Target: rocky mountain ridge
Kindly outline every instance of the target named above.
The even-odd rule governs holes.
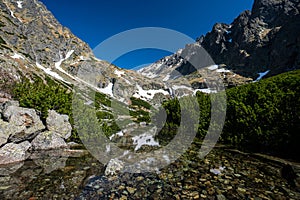
[[[187,45],[184,49],[179,50],[173,55],[163,58],[150,66],[142,69],[138,72],[121,69],[105,61],[97,59],[88,45],[72,34],[69,29],[62,26],[46,8],[42,3],[36,0],[21,1],[5,0],[0,3],[1,8],[0,35],[1,68],[0,72],[3,82],[1,88],[6,88],[10,82],[19,81],[22,76],[32,77],[32,74],[43,77],[47,75],[68,86],[74,84],[84,88],[88,87],[127,103],[132,96],[157,103],[163,98],[169,98],[173,96],[182,96],[200,91],[208,93],[216,91],[209,84],[219,79],[224,87],[232,87],[250,82],[258,78],[258,73],[266,72],[270,75],[296,68],[298,64],[298,57],[299,39],[297,33],[298,29],[296,25],[299,14],[299,9],[296,1],[271,1],[255,0],[252,12],[245,11],[229,25],[225,24],[216,24],[211,32],[199,38],[196,43]],[[281,54],[281,41],[293,50],[285,50],[283,55],[288,54],[285,59],[270,55]],[[292,35],[285,40],[279,40],[288,33]],[[292,27],[297,28],[293,32],[289,31]],[[294,62],[288,66],[287,62]],[[273,49],[269,49],[270,43]],[[275,59],[280,58],[280,62]]]
[[[179,51],[175,54],[162,59],[150,66],[140,70],[141,73],[149,77],[160,76],[163,74],[167,76],[170,69],[175,69],[181,73],[188,74],[195,71],[187,61],[182,59],[184,52],[192,56],[196,53],[196,49],[200,46],[204,48],[211,57],[214,62],[219,65],[220,71],[229,70],[233,73],[256,80],[259,76],[259,73],[268,72],[265,77],[275,75],[284,72],[300,68],[300,23],[300,5],[298,0],[255,0],[251,11],[243,11],[231,24],[219,23],[215,24],[211,32],[198,38],[196,43],[188,45],[182,50]]]
[[[211,32],[199,38],[198,41],[210,54],[217,63],[223,63],[235,71],[246,76],[257,77],[257,73],[264,71],[270,70],[269,76],[275,75],[284,72],[300,68],[300,56],[299,52],[300,44],[300,30],[299,26],[300,18],[300,5],[298,0],[255,0],[251,11],[246,11],[240,14],[230,25],[224,24],[216,24]]]
[[[138,94],[147,90],[155,90],[150,91],[151,95],[144,95],[144,98],[149,100],[162,90],[165,95],[167,90],[163,84],[155,83],[150,79],[144,77],[134,71],[126,70],[121,69],[105,61],[97,59],[88,45],[71,33],[70,30],[62,26],[46,8],[42,3],[36,0],[21,1],[5,0],[0,2],[0,13],[1,17],[0,22],[0,55],[1,70],[0,70],[1,80],[5,80],[0,85],[4,91],[9,82],[20,81],[22,76],[29,78],[36,76],[42,77],[49,76],[65,85],[69,86],[73,84],[82,87],[88,87],[125,102],[127,102],[132,95]],[[138,89],[142,87],[144,91]]]

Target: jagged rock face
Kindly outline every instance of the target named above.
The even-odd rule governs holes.
[[[187,44],[184,49],[179,49],[175,54],[165,57],[161,59],[155,63],[147,67],[140,69],[139,72],[144,75],[151,78],[159,78],[164,81],[168,81],[170,79],[175,79],[182,76],[188,75],[202,68],[215,64],[214,62],[205,51],[199,44],[195,43],[196,44]]]
[[[25,75],[29,76],[33,74],[43,77],[46,73],[56,79],[62,81],[74,83],[74,78],[67,73],[77,74],[79,66],[92,65],[105,72],[110,65],[109,63],[95,59],[91,50],[88,45],[75,36],[66,28],[62,26],[46,8],[42,3],[36,0],[21,1],[5,0],[0,2],[0,49],[1,55],[0,60],[1,68],[0,73],[2,81],[6,76],[8,80],[19,80],[21,75]],[[105,76],[100,73],[96,79],[103,82],[109,82],[109,76]]]
[[[198,41],[209,53],[216,63],[225,64],[236,72],[243,75],[255,78],[259,72],[269,70],[271,72],[267,75],[273,75],[294,69],[300,68],[300,56],[299,52],[300,44],[300,5],[298,0],[255,0],[252,11],[245,11],[238,16],[231,25],[223,24],[216,24],[211,32],[199,38]]]
[[[138,72],[145,76],[146,76],[155,80],[158,82],[162,82],[166,85],[172,90],[171,94],[177,96],[183,96],[187,94],[192,94],[194,91],[199,89],[200,91],[209,93],[208,88],[209,82],[215,81],[215,79],[222,80],[224,87],[231,87],[244,84],[253,80],[250,78],[246,78],[224,68],[227,66],[221,65],[217,66],[211,57],[199,43],[195,43],[193,44],[187,44],[184,49],[179,49],[175,54],[163,58],[151,65],[141,69]],[[218,43],[224,39],[218,31],[217,33]],[[216,51],[222,50],[223,46],[221,44]],[[215,29],[220,29],[223,25],[221,26],[216,26]]]
[[[17,52],[43,65],[49,66],[61,59],[60,55],[64,57],[66,53],[71,50],[74,50],[74,55],[78,55],[91,53],[91,51],[87,44],[84,43],[71,33],[67,28],[63,27],[45,7],[41,2],[34,0],[30,0],[22,1],[22,3],[17,3],[17,1],[11,0],[5,0],[0,3],[1,13],[1,31],[0,31],[2,38],[8,46],[12,45]],[[11,51],[8,48],[5,52]]]
[[[152,65],[138,71],[145,75],[152,78],[157,77],[163,78],[171,74],[170,79],[176,77],[170,73],[171,69],[176,71],[183,75],[188,75],[195,72],[195,67],[191,64],[194,58],[201,59],[196,54],[200,46],[204,48],[212,58],[213,62],[230,70],[234,73],[225,73],[224,84],[232,86],[246,83],[251,80],[247,78],[242,81],[242,76],[254,79],[258,78],[258,73],[270,70],[267,76],[275,75],[287,71],[300,68],[300,5],[298,0],[255,0],[252,11],[243,11],[231,24],[219,23],[215,24],[211,32],[197,39],[197,43],[188,45],[182,50],[180,50],[173,55],[165,57]],[[234,77],[239,77],[236,81]],[[241,76],[236,76],[236,73]]]

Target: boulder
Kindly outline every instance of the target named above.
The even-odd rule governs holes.
[[[7,143],[8,137],[9,139],[9,134],[7,132],[8,123],[3,121],[3,120],[0,119],[0,146],[4,145],[3,144]]]
[[[3,112],[3,119],[9,122],[9,130],[11,133],[10,138],[9,136],[9,141],[14,142],[21,142],[21,141],[33,139],[38,133],[45,129],[45,127],[34,109],[23,108],[13,105],[5,108]]]
[[[61,115],[56,112],[57,111],[51,110],[49,111],[48,112],[48,116],[46,120],[48,130],[51,131],[53,131],[57,133],[63,137],[64,139],[68,139],[71,135],[72,127],[70,123],[69,122],[69,117],[66,115]]]
[[[11,100],[3,102],[3,105],[4,109],[5,109],[10,106],[14,106],[19,107],[19,102],[18,101]]]
[[[27,151],[31,146],[31,144],[27,141],[17,144],[13,143],[9,143],[3,146],[0,150],[0,165],[18,162],[26,160],[27,156],[28,156]]]
[[[9,175],[14,173],[24,165],[24,161],[19,162],[6,165],[4,165],[0,166],[0,175],[1,173],[0,181],[0,185],[7,184],[7,180],[5,180],[5,177],[9,177]]]
[[[4,112],[2,111],[5,110],[8,106],[12,106],[13,105],[19,107],[19,103],[18,101],[14,101],[7,98],[0,98],[0,113]]]
[[[37,135],[31,143],[32,145],[33,150],[46,150],[63,148],[67,148],[67,145],[64,140],[58,133],[51,131],[45,131],[47,132],[43,132]]]

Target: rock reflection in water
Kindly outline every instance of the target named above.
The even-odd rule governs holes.
[[[0,166],[0,199],[69,199],[73,199],[80,193],[82,184],[85,184],[84,180],[93,174],[99,174],[103,172],[103,166],[84,151],[80,150],[54,150],[50,151],[31,154],[31,158],[26,161],[14,164]]]

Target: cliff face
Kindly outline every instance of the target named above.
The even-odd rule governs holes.
[[[6,44],[14,50],[35,61],[46,66],[50,66],[55,62],[59,61],[63,56],[64,58],[69,50],[74,50],[74,57],[82,55],[82,56],[86,56],[92,52],[86,43],[83,42],[71,33],[67,28],[63,27],[45,7],[42,3],[34,0],[19,1],[7,0],[3,0],[0,5],[1,11],[1,35]],[[3,52],[7,53],[11,50],[7,49]]]
[[[248,76],[255,77],[259,72],[263,71],[270,70],[269,76],[300,68],[300,14],[300,5],[298,0],[255,0],[252,11],[246,11],[240,14],[230,25],[226,24],[216,24],[212,31],[201,37],[197,40],[209,53],[216,63],[223,63],[238,73]]]
[[[300,68],[300,5],[298,0],[255,0],[252,11],[245,11],[238,16],[231,24],[219,23],[215,24],[211,32],[198,38],[196,43],[188,45],[182,50],[173,55],[169,56],[158,61],[153,65],[139,71],[146,76],[154,76],[153,73],[159,75],[160,73],[167,74],[169,69],[173,68],[182,74],[186,75],[195,71],[184,57],[197,57],[196,52],[197,47],[201,46],[207,51],[215,63],[228,69],[242,76],[254,79],[258,78],[259,73],[269,71],[268,76],[275,75],[284,72]],[[234,80],[229,83],[235,85],[241,83],[232,79],[232,75],[228,74],[228,78]],[[242,82],[248,81],[250,80],[245,78]],[[225,80],[225,84],[229,81]]]
[[[34,72],[38,73],[36,67],[37,63],[41,65],[45,68],[50,68],[54,69],[54,64],[62,59],[66,57],[67,53],[73,51],[70,60],[75,60],[82,56],[88,57],[91,53],[91,51],[87,44],[83,42],[75,36],[66,28],[59,24],[52,14],[47,10],[43,4],[35,0],[21,1],[4,0],[0,2],[0,27],[1,25],[0,34],[1,47],[0,45],[2,71],[6,71],[8,75],[14,76],[18,74],[25,74],[28,72]]]
[[[67,72],[76,72],[75,68],[81,65],[87,64],[93,57],[92,52],[88,45],[76,37],[66,28],[62,26],[46,8],[41,2],[34,0],[19,1],[7,0],[0,1],[0,50],[1,72],[4,76],[9,77],[14,80],[19,80],[21,75],[30,76],[34,74],[42,76],[46,73],[54,78],[61,80],[70,81],[68,75],[62,73],[59,67],[61,67]],[[98,64],[100,68],[108,64],[104,62]]]

